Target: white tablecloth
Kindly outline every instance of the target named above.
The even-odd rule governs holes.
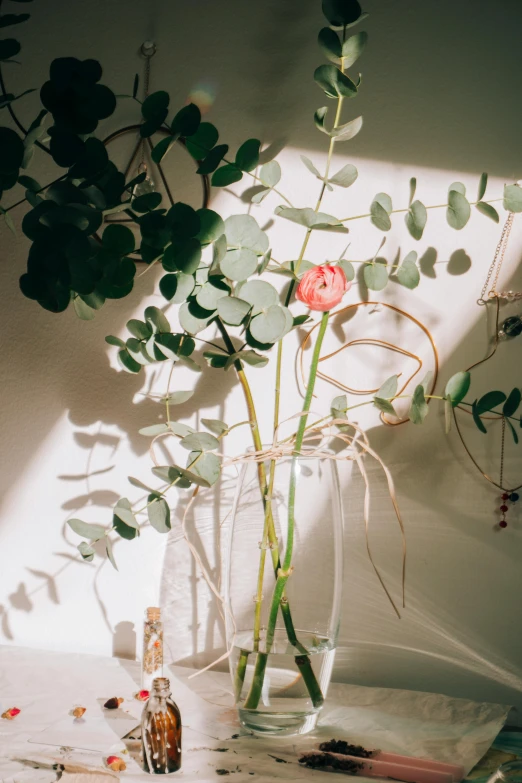
[[[208,673],[187,682],[188,669],[175,668],[165,674],[170,675],[173,696],[181,710],[183,726],[183,766],[177,777],[188,782],[218,781],[218,770],[228,770],[232,782],[287,780],[303,783],[311,781],[332,781],[332,774],[300,768],[297,761],[297,752],[314,748],[323,739],[344,738],[367,747],[462,764],[468,771],[485,752],[505,721],[509,708],[503,705],[481,704],[434,694],[364,687],[333,683],[317,730],[312,734],[294,738],[261,738],[241,733],[232,701],[229,677],[223,673]],[[12,706],[22,711],[13,721],[0,720],[0,782],[5,783],[50,783],[58,780],[56,772],[41,763],[52,764],[56,757],[102,767],[104,759],[111,753],[121,754],[124,746],[118,736],[137,723],[143,706],[133,698],[139,687],[139,663],[80,654],[68,654],[0,646],[0,713]],[[150,781],[152,777],[142,772],[133,758],[126,754],[127,770],[119,775],[122,781]],[[77,705],[87,707],[85,724],[74,725],[69,713]],[[103,703],[112,696],[125,698],[124,702],[115,714],[103,710]],[[85,783],[95,778],[63,774],[62,781]],[[60,751],[60,745],[69,745],[70,750]],[[92,749],[79,750],[82,745]]]

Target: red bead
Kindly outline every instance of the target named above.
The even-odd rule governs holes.
[[[499,522],[499,526],[502,528],[506,528],[507,526],[507,522],[506,520],[502,520]]]
[[[503,504],[500,508],[500,511],[504,513],[508,511],[508,506],[504,505]]]
[[[504,500],[504,501],[508,499],[509,499],[509,494],[507,493],[503,493],[502,496],[502,500]]]

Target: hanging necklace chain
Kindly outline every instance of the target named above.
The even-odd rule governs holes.
[[[495,252],[494,257],[488,272],[480,297],[477,301],[479,305],[487,304],[488,300],[494,299],[499,296],[497,289],[498,280],[513,223],[514,217],[514,213],[510,212],[505,222],[500,239]],[[492,288],[489,287],[492,279]]]
[[[146,41],[142,44],[140,52],[145,59],[145,71],[144,76],[143,99],[144,100],[149,96],[151,61],[157,50],[156,44],[152,41]],[[140,161],[139,168],[146,170],[145,155],[145,139],[143,139],[140,145]]]

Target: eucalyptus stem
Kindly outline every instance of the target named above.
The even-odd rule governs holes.
[[[300,420],[297,431],[293,453],[288,500],[288,526],[287,539],[284,558],[275,585],[268,621],[265,652],[258,653],[251,688],[244,705],[244,709],[257,709],[259,702],[265,672],[269,654],[273,643],[278,611],[284,591],[292,570],[291,565],[292,561],[295,529],[295,506],[297,463],[301,450],[309,411],[313,395],[320,353],[328,322],[329,312],[325,312],[322,317],[319,331],[311,362],[310,375]],[[314,707],[320,707],[324,700],[318,682],[314,677],[314,682],[306,682]],[[298,664],[301,669],[303,661],[300,655]],[[316,684],[317,690],[313,689]]]
[[[339,220],[340,223],[343,223],[347,222],[371,217],[371,213],[365,213],[363,214],[354,216],[350,216]],[[446,203],[442,204],[434,205],[429,205],[424,208],[428,209],[436,209],[445,208],[449,205]],[[403,209],[399,209],[391,210],[390,215],[393,214],[408,213],[410,208],[405,208]],[[503,201],[503,197],[500,198],[492,199],[485,201],[481,202],[491,204],[499,201]],[[477,201],[475,202],[469,202],[470,206],[476,205],[480,202]]]

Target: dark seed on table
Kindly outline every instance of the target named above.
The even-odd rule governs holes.
[[[230,770],[226,769],[217,769],[216,772],[216,774],[221,776],[228,775],[230,774]]]
[[[329,741],[321,743],[319,747],[322,751],[365,758],[370,758],[374,751],[369,751],[360,745],[353,745],[343,740],[337,740],[333,739]]]

